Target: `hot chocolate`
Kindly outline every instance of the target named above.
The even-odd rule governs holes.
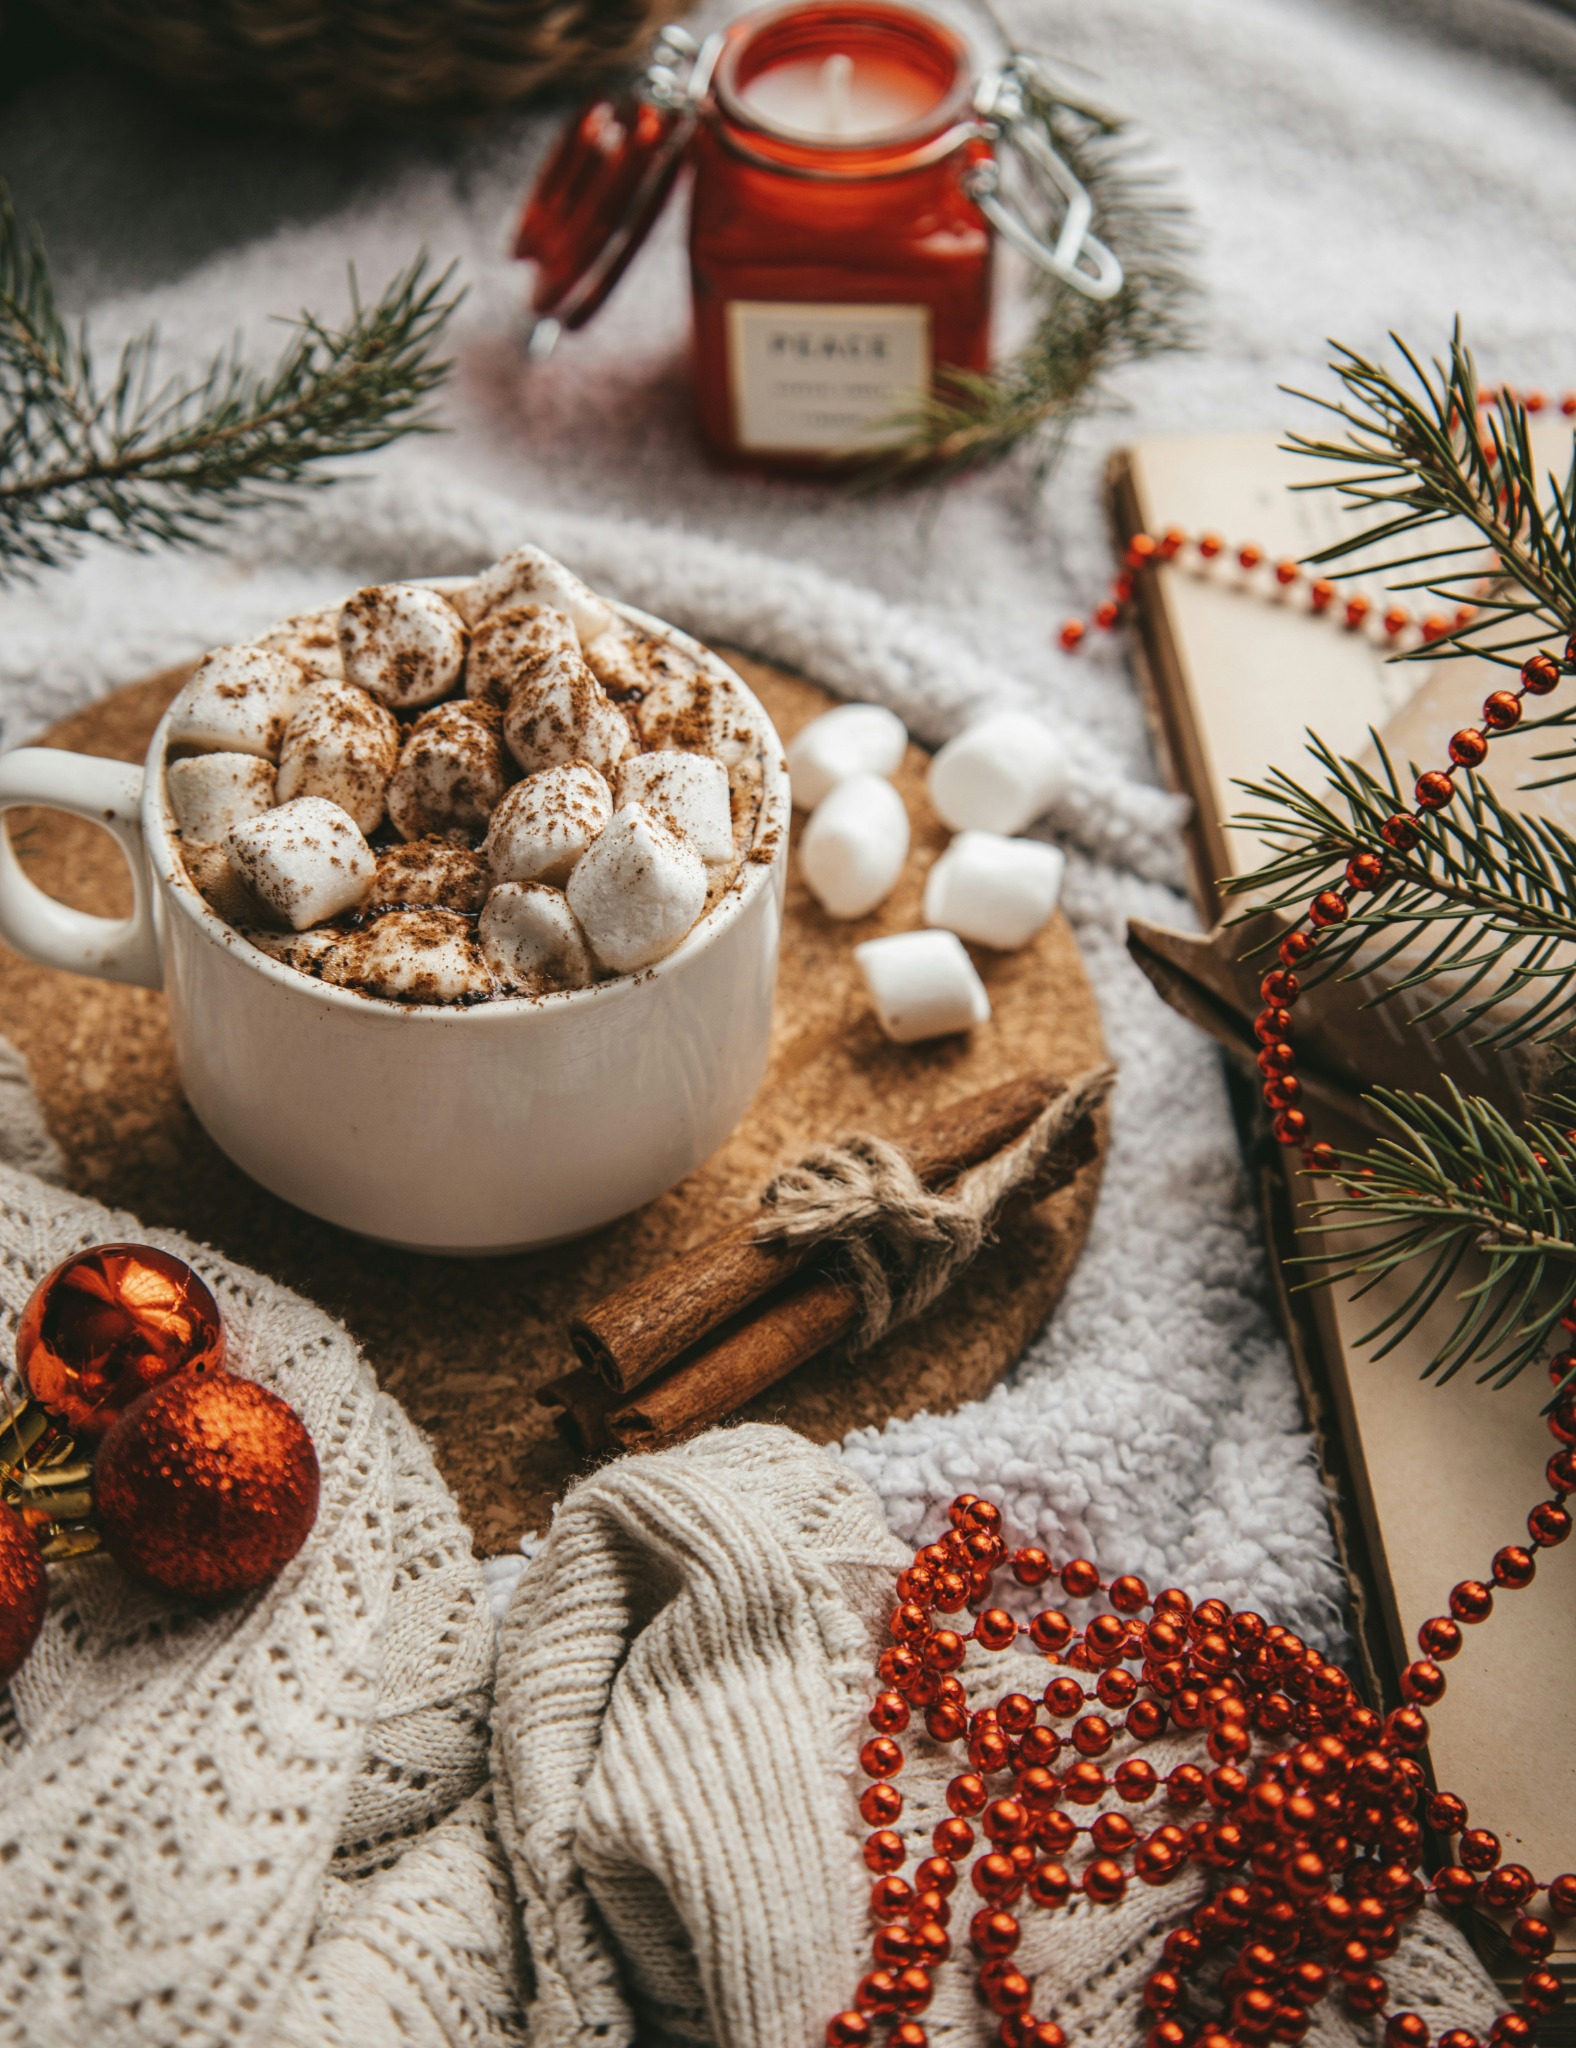
[[[250,645],[215,649],[188,682],[169,719],[164,791],[188,878],[214,911],[254,946],[304,975],[396,1004],[460,1004],[552,996],[648,968],[674,950],[737,884],[757,834],[765,737],[753,708],[721,673],[632,622],[539,549],[525,547],[466,584],[370,586],[338,609],[283,622]]]

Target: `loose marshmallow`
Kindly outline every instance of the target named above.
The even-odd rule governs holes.
[[[355,821],[337,805],[320,797],[300,797],[232,829],[227,842],[235,865],[263,903],[296,931],[321,923],[359,904],[368,891],[376,869],[376,858]]]
[[[472,625],[505,606],[532,603],[553,607],[571,617],[582,646],[597,637],[613,622],[613,610],[565,567],[538,547],[526,545],[512,551],[474,580],[465,590],[455,592],[455,601]]]
[[[250,753],[213,753],[182,758],[167,765],[166,788],[176,824],[183,837],[196,842],[221,841],[233,826],[273,808],[277,801],[274,769],[266,759]]]
[[[1059,743],[1044,724],[1025,712],[1012,710],[992,714],[965,729],[938,752],[929,769],[929,791],[937,812],[953,831],[977,829],[1003,834],[1018,834],[1043,813],[1063,780],[1064,766]]]
[[[308,683],[302,669],[285,655],[256,646],[220,647],[206,656],[175,700],[168,718],[167,738],[170,746],[200,752],[234,752],[276,759],[288,722]]]
[[[855,775],[893,776],[903,761],[908,739],[906,728],[894,712],[875,704],[850,702],[815,718],[795,735],[786,750],[794,806],[812,811],[837,785]]]
[[[480,911],[492,882],[480,853],[439,838],[427,838],[385,849],[378,853],[376,873],[363,905],[367,909],[434,905],[464,914]]]
[[[535,673],[549,656],[580,657],[580,644],[572,621],[566,613],[545,605],[513,605],[491,613],[475,631],[466,665],[466,694],[487,699],[502,708],[506,706],[516,686]]]
[[[799,847],[799,868],[812,892],[830,917],[853,920],[870,914],[886,898],[898,880],[909,850],[909,822],[903,800],[891,783],[872,774],[858,774],[838,784],[816,809],[802,832]]]
[[[675,832],[708,864],[727,862],[734,856],[728,770],[713,756],[677,751],[638,754],[625,761],[619,771],[618,790],[620,804],[639,803]]]
[[[440,705],[422,715],[410,729],[387,795],[389,816],[402,837],[408,840],[434,836],[470,841],[481,836],[508,787],[509,769],[500,737],[500,715],[495,707],[479,700],[460,699]]]
[[[277,793],[282,802],[298,796],[319,796],[339,804],[366,834],[375,830],[384,815],[388,787],[400,754],[400,728],[389,710],[360,687],[329,679],[312,688],[298,705],[281,743]]]
[[[448,695],[457,686],[465,660],[469,634],[463,619],[440,593],[412,585],[394,584],[363,588],[349,599],[339,614],[338,635],[345,678],[396,710],[427,706]]]
[[[343,681],[344,672],[339,643],[337,609],[326,609],[291,617],[258,637],[258,645],[280,653],[295,661],[310,682],[329,680]]]
[[[493,994],[494,983],[474,938],[469,919],[440,907],[388,912],[362,930],[343,937],[321,965],[323,980],[389,999],[417,1003],[441,1003]]]
[[[696,922],[707,895],[706,868],[696,853],[640,804],[624,804],[575,867],[567,886],[567,899],[600,965],[616,973],[629,973],[650,965],[672,951]]]
[[[494,813],[482,851],[493,879],[500,883],[564,883],[582,855],[605,828],[615,808],[607,780],[585,762],[575,761],[529,775],[509,791]]]
[[[484,960],[498,981],[511,989],[535,993],[554,988],[582,988],[596,979],[593,964],[576,920],[562,891],[541,883],[505,882],[490,893],[479,920],[478,935]]]
[[[991,1010],[988,995],[960,940],[949,931],[928,930],[899,933],[867,941],[853,949],[883,1032],[896,1043],[906,1044],[967,1030],[988,1020]]]
[[[225,843],[185,842],[182,847],[182,859],[188,878],[212,910],[229,925],[240,928],[264,922],[270,913],[238,868]]]
[[[967,830],[955,837],[928,873],[924,898],[926,924],[952,931],[964,939],[1004,951],[1024,946],[1043,926],[1058,903],[1066,862],[1061,850],[1038,841]]]
[[[545,659],[531,676],[521,681],[512,693],[503,720],[504,737],[519,766],[528,773],[580,759],[605,774],[614,768],[633,744],[628,723],[580,658],[558,654]]]

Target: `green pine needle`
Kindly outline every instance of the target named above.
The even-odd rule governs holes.
[[[1315,1211],[1328,1236],[1358,1236],[1359,1244],[1322,1257],[1321,1283],[1357,1282],[1356,1299],[1396,1272],[1410,1275],[1403,1299],[1363,1336],[1382,1357],[1403,1342],[1458,1279],[1463,1260],[1475,1252],[1483,1262],[1480,1274],[1454,1291],[1454,1323],[1423,1374],[1446,1382],[1467,1363],[1486,1360],[1478,1378],[1502,1387],[1558,1344],[1576,1277],[1576,1098],[1557,1096],[1547,1103],[1549,1116],[1517,1128],[1492,1104],[1449,1087],[1444,1103],[1416,1093],[1377,1089],[1367,1098],[1392,1129],[1365,1154],[1341,1155],[1342,1194]],[[1555,1392],[1576,1381],[1574,1368]]]
[[[451,367],[432,350],[460,295],[449,291],[452,269],[434,277],[424,257],[395,279],[375,305],[362,305],[352,276],[348,324],[334,329],[307,312],[294,323],[295,335],[272,370],[257,372],[228,350],[192,379],[163,375],[157,364],[157,336],[152,330],[127,343],[106,380],[97,375],[86,330],[69,330],[56,306],[47,257],[38,233],[24,229],[4,188],[0,185],[0,584],[72,560],[90,535],[129,546],[214,544],[225,522],[290,490],[333,480],[322,465],[382,447],[405,434],[433,430],[423,404]]]

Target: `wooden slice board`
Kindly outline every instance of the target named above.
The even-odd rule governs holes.
[[[429,1433],[484,1555],[498,1554],[547,1520],[552,1503],[586,1461],[563,1442],[534,1391],[572,1367],[566,1325],[575,1311],[743,1217],[771,1173],[819,1142],[860,1127],[893,1136],[940,1104],[1032,1068],[1073,1074],[1105,1058],[1097,1007],[1069,927],[1059,913],[1032,946],[1013,956],[974,951],[993,1003],[993,1019],[970,1035],[903,1049],[886,1042],[873,1021],[850,953],[857,940],[920,923],[924,874],[947,840],[924,792],[925,755],[912,747],[898,780],[914,823],[914,849],[899,888],[876,915],[851,925],[829,921],[791,875],[769,1072],[750,1114],[718,1154],[664,1198],[580,1241],[545,1252],[476,1262],[417,1256],[371,1244],[306,1216],[251,1182],[210,1141],[185,1103],[174,1068],[161,994],[72,977],[0,952],[0,1029],[27,1057],[74,1188],[156,1224],[177,1228],[286,1283],[340,1316],[363,1345],[383,1384]],[[1086,1235],[1100,1177],[1097,1162],[1072,1185],[1009,1227],[938,1307],[855,1362],[832,1353],[810,1362],[745,1412],[789,1424],[820,1442],[921,1409],[944,1412],[987,1391],[1016,1360],[1061,1293]],[[12,837],[39,886],[82,909],[125,915],[131,898],[123,866],[108,835],[56,812],[12,813]],[[139,682],[59,723],[41,743],[116,758],[139,760],[185,669]],[[833,700],[811,683],[733,655],[786,739]]]

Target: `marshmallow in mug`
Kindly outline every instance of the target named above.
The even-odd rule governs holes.
[[[704,907],[708,886],[705,866],[693,849],[639,803],[623,805],[573,869],[565,894],[598,963],[614,973],[634,973],[669,954],[693,926]]]
[[[344,935],[320,963],[321,979],[393,1000],[420,1003],[440,1003],[491,995],[494,986],[468,918],[447,908],[429,907],[387,912],[359,931]]]
[[[478,939],[488,967],[502,985],[525,993],[547,988],[579,988],[591,985],[596,973],[580,927],[562,890],[540,882],[507,882],[491,890],[479,920]]]
[[[868,941],[854,947],[854,958],[864,978],[882,1031],[896,1043],[905,1044],[965,1031],[988,1020],[992,1011],[988,995],[961,941],[949,931],[927,930],[898,933]]]
[[[362,905],[363,909],[434,906],[475,913],[481,909],[492,883],[486,865],[478,852],[441,838],[424,838],[386,848],[377,853],[376,875]]]
[[[340,805],[366,834],[374,831],[383,819],[389,785],[400,757],[400,727],[390,711],[362,688],[328,678],[311,688],[298,704],[283,737],[279,753],[278,801],[287,801],[298,796],[320,796]]]
[[[276,760],[288,723],[308,684],[304,671],[287,656],[258,646],[236,645],[213,650],[204,658],[175,700],[168,715],[167,740],[171,747],[206,753],[218,752],[245,753]]]
[[[1057,905],[1065,871],[1065,858],[1060,849],[1038,841],[979,831],[964,831],[956,836],[929,871],[924,894],[925,923],[952,931],[964,939],[1000,950],[1017,950],[1043,927]]]
[[[474,631],[466,666],[466,695],[486,698],[504,709],[516,687],[551,657],[578,658],[582,649],[573,623],[567,614],[548,606],[534,604],[510,606],[489,614]]]
[[[856,775],[893,776],[902,764],[909,737],[902,722],[890,709],[871,703],[850,703],[839,706],[810,721],[786,746],[793,805],[813,811],[838,784]]]
[[[277,802],[275,768],[264,758],[253,754],[224,752],[189,756],[168,764],[166,786],[176,824],[184,839],[198,843],[223,841],[232,827],[273,808]]]
[[[339,614],[338,636],[345,680],[362,688],[395,710],[422,708],[446,697],[457,687],[465,660],[469,637],[465,621],[440,593],[415,585],[392,584],[366,587],[351,596]]]
[[[708,864],[727,862],[733,855],[730,785],[726,768],[714,756],[671,750],[632,756],[620,767],[618,785],[620,804],[639,803],[669,826]]]
[[[493,814],[482,851],[493,879],[500,883],[564,883],[582,855],[605,828],[615,808],[607,780],[584,761],[573,761],[526,776],[509,791]]]
[[[503,735],[514,758],[527,774],[575,760],[582,760],[608,775],[634,744],[627,721],[579,655],[549,655],[514,688],[503,716]]]
[[[500,736],[501,718],[496,706],[482,700],[460,699],[433,706],[411,725],[386,795],[389,815],[394,827],[406,841],[437,835],[468,841],[485,831],[509,784],[509,767]]]
[[[805,881],[828,916],[853,920],[868,915],[882,903],[898,881],[910,847],[909,819],[901,796],[891,783],[875,775],[859,774],[837,784],[812,814],[801,835],[798,858]]]
[[[610,606],[562,564],[535,545],[524,545],[514,550],[479,575],[468,587],[454,594],[454,604],[473,627],[495,611],[511,605],[534,604],[553,608],[572,619],[581,647],[588,645],[612,624],[614,615]]]
[[[233,828],[226,843],[241,876],[272,913],[298,931],[326,921],[358,905],[367,894],[376,872],[376,857],[354,820],[336,804],[319,797],[300,797]]]
[[[954,831],[975,829],[1010,835],[1021,832],[1045,811],[1063,781],[1064,767],[1060,746],[1046,725],[1024,711],[1008,710],[990,715],[970,725],[937,752],[928,772],[929,793],[940,817]]]

